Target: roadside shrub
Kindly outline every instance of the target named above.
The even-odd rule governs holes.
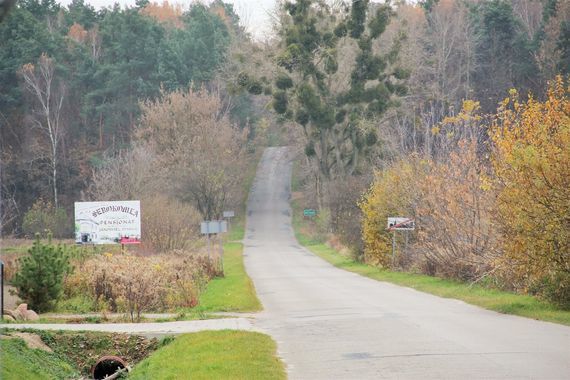
[[[22,229],[24,233],[27,237],[31,237],[38,233],[42,235],[46,235],[46,232],[57,238],[62,238],[71,236],[71,224],[65,210],[61,208],[56,209],[50,202],[46,202],[41,199],[33,204],[29,211],[25,213],[23,220]]]
[[[391,232],[387,231],[387,218],[396,216],[415,217],[419,194],[418,184],[426,174],[427,163],[415,158],[395,162],[390,168],[376,173],[375,180],[370,189],[364,196],[359,205],[363,214],[362,227],[365,261],[369,263],[383,267],[389,267],[391,263],[392,241]]]
[[[364,214],[363,231],[367,259],[382,266],[387,266],[392,234],[386,231],[386,221],[389,216],[415,217],[417,229],[412,233],[403,234],[395,233],[399,247],[402,239],[408,248],[401,254],[402,248],[398,247],[397,263],[400,267],[420,271],[426,274],[461,280],[478,281],[496,271],[496,260],[500,255],[499,233],[492,223],[496,194],[490,186],[490,170],[482,154],[486,133],[481,125],[484,120],[478,114],[479,106],[477,102],[466,101],[460,113],[456,116],[446,118],[432,133],[437,140],[440,151],[433,159],[423,160],[406,158],[377,174],[375,182],[361,205]]]
[[[18,271],[19,267],[18,262],[20,255],[18,254],[2,254],[2,260],[4,264],[4,281],[7,283],[11,283],[15,275]]]
[[[145,312],[170,310],[181,307],[194,307],[198,305],[200,295],[212,277],[219,274],[214,264],[206,258],[192,256],[183,251],[173,251],[166,254],[146,257],[129,255],[115,255],[108,253],[90,259],[77,268],[75,274],[69,277],[66,288],[85,287],[92,298],[96,309],[105,309],[109,311],[127,313],[132,321],[140,320],[141,314]],[[73,294],[73,290],[69,290],[69,294]]]
[[[199,233],[199,224],[201,220],[200,215],[192,205],[180,201],[163,195],[158,195],[153,197],[145,198],[142,203],[144,211],[142,214],[142,222],[145,244],[149,244],[156,252],[163,252],[189,248],[194,239]]]
[[[568,293],[570,270],[570,106],[568,83],[559,76],[550,86],[546,100],[542,102],[531,98],[524,102],[519,101],[516,91],[511,91],[511,97],[505,100],[499,109],[496,122],[491,131],[494,151],[491,159],[495,173],[493,184],[498,192],[498,225],[504,237],[502,241],[505,252],[501,265],[511,273],[513,282],[521,286],[520,290],[524,291],[533,284],[546,280],[549,285],[542,288],[544,296],[554,302],[570,307]]]
[[[499,254],[498,232],[492,224],[492,218],[495,201],[493,192],[488,189],[485,179],[488,175],[485,166],[477,157],[477,142],[462,140],[446,161],[441,163],[431,163],[429,173],[420,184],[421,200],[417,208],[418,244],[423,254],[424,267],[434,274],[453,279],[472,281],[478,280],[493,270],[495,260]]]
[[[164,285],[161,281],[164,274],[159,264],[151,265],[141,265],[140,259],[135,262],[134,256],[123,256],[127,261],[131,261],[118,266],[114,266],[115,270],[108,274],[112,283],[112,287],[115,293],[115,299],[120,310],[126,312],[130,317],[131,321],[139,321],[142,312],[154,309],[161,309],[161,303],[164,299],[165,293]]]
[[[553,303],[563,309],[570,310],[570,274],[561,272],[558,272],[544,277],[536,284],[530,287],[529,291]]]
[[[362,237],[362,212],[357,203],[361,200],[361,194],[365,191],[370,178],[363,176],[356,177],[352,176],[331,183],[329,189],[329,206],[331,214],[331,224],[332,232],[340,237],[342,243],[348,246],[352,253],[355,259],[360,260],[360,255],[363,250]]]
[[[41,242],[39,236],[36,236],[36,240],[28,252],[28,256],[20,257],[19,264],[20,268],[13,278],[12,283],[16,288],[19,298],[27,302],[30,308],[38,312],[43,312],[48,311],[53,308],[55,302],[60,296],[62,292],[64,279],[72,270],[69,261],[69,249],[63,245],[56,245],[51,244],[51,238],[46,245]]]

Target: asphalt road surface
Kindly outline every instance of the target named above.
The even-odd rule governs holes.
[[[255,322],[256,326],[271,334],[277,342],[279,352],[286,364],[290,379],[526,379],[570,379],[570,327],[491,312],[454,300],[440,298],[410,289],[372,280],[335,268],[301,247],[294,238],[291,226],[290,191],[291,161],[286,148],[268,148],[263,155],[249,199],[245,248],[246,267],[265,309]]]

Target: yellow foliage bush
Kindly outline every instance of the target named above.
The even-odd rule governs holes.
[[[389,267],[391,262],[391,233],[386,230],[388,217],[399,216],[414,217],[417,200],[419,196],[418,184],[425,175],[427,164],[414,156],[413,158],[397,162],[386,170],[376,172],[374,182],[359,204],[363,214],[362,227],[365,261],[369,263],[383,267]]]
[[[531,97],[525,102],[519,101],[515,91],[502,103],[490,135],[494,146],[492,162],[495,173],[494,185],[498,192],[498,221],[504,234],[505,266],[523,288],[544,280],[557,287],[552,298],[567,298],[559,301],[570,306],[570,106],[568,84],[559,76],[550,86],[546,100],[542,102]],[[560,283],[560,277],[567,280]]]

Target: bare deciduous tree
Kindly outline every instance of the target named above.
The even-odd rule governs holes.
[[[16,192],[14,188],[5,184],[1,184],[0,187],[0,237],[3,230],[14,222],[18,216],[19,212],[18,208],[18,204],[16,200]],[[0,171],[2,165],[0,163]]]
[[[49,153],[51,172],[51,178],[55,209],[59,208],[58,199],[57,173],[59,146],[63,136],[63,126],[61,120],[61,115],[65,94],[65,89],[62,83],[56,80],[54,60],[44,53],[39,58],[37,65],[29,63],[24,65],[19,71],[19,73],[23,79],[25,88],[32,96],[37,105],[34,109],[32,118],[33,126],[46,136],[49,142]]]
[[[163,184],[169,184],[177,197],[191,201],[205,219],[209,220],[221,217],[224,206],[240,193],[240,184],[243,177],[243,169],[246,135],[247,131],[238,129],[230,123],[227,108],[222,104],[219,94],[203,90],[196,91],[190,90],[186,92],[179,91],[168,94],[163,93],[160,100],[147,102],[142,105],[143,114],[137,137],[152,146],[157,155],[157,162],[160,167],[156,174],[163,179]]]
[[[424,37],[424,44],[426,51],[426,62],[421,66],[431,80],[431,94],[436,100],[452,103],[468,97],[471,85],[471,75],[475,67],[475,50],[473,37],[474,31],[468,19],[468,10],[466,6],[456,0],[441,0],[427,16],[426,33]]]
[[[91,185],[88,191],[88,198],[99,201],[126,199],[138,199],[152,193],[156,190],[157,183],[153,165],[154,155],[147,145],[136,145],[132,149],[120,152],[114,157],[106,156],[102,167],[94,171]]]

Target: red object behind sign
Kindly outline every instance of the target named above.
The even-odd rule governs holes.
[[[140,240],[136,238],[123,237],[120,239],[120,243],[123,244],[140,244],[141,242]]]

